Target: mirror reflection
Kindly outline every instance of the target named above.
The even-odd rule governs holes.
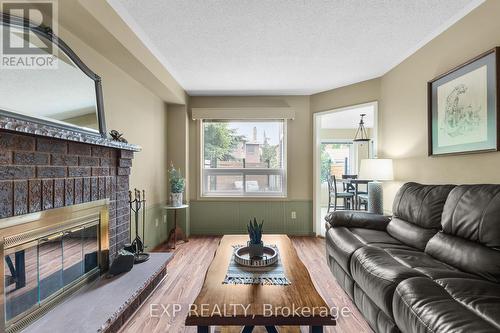
[[[1,68],[0,83],[0,110],[6,111],[60,124],[79,127],[92,132],[99,133],[99,127],[95,81],[88,76],[62,51],[53,45],[55,54],[57,58],[54,66],[43,68],[26,68],[21,67]],[[23,30],[15,27],[9,27],[11,42],[21,44],[28,38],[30,46],[45,50],[44,43],[51,43],[47,39],[32,32],[27,33]]]

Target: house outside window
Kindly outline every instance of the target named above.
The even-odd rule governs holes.
[[[203,197],[286,197],[286,120],[202,120],[202,150],[201,193]]]

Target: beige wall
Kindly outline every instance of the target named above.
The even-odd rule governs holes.
[[[378,134],[379,146],[379,157],[394,158],[396,181],[385,186],[385,209],[390,210],[394,195],[401,183],[409,180],[428,183],[500,183],[498,168],[500,161],[500,153],[473,154],[459,156],[427,157],[427,96],[426,85],[429,80],[494,47],[500,45],[500,1],[489,0],[430,42],[379,79],[367,81],[311,96],[311,111],[315,112],[372,100],[379,100],[379,129]]]
[[[380,96],[380,78],[369,80],[328,91],[327,91],[312,95],[310,99],[311,112],[317,112],[326,111],[338,108],[370,102],[379,100]]]
[[[310,108],[308,96],[281,96],[277,97],[190,97],[190,107],[194,108],[227,107],[273,107],[287,105],[295,109],[296,117],[294,120],[289,120],[287,125],[288,135],[288,200],[312,200],[312,194],[312,121],[309,110]],[[199,140],[197,122],[192,120],[190,122],[190,154],[191,200],[197,199],[197,179],[199,160],[197,155]]]
[[[157,96],[93,49],[72,34],[60,27],[59,32],[61,37],[81,58],[94,72],[101,76],[103,89],[105,117],[107,130],[115,129],[123,133],[127,140],[142,147],[142,151],[135,154],[131,171],[130,188],[145,189],[149,208],[166,201],[167,139],[166,135],[167,123],[167,105]],[[164,239],[164,232],[154,232],[155,228],[166,228],[162,222],[161,209],[156,209],[148,217],[148,229],[153,237],[147,238],[148,245],[153,246]],[[157,226],[155,222],[159,222]]]
[[[500,161],[500,153],[471,154],[459,156],[427,157],[427,99],[426,82],[464,62],[500,44],[500,1],[489,0],[422,48],[388,73],[382,77],[381,85],[380,124],[380,154],[395,160],[395,178],[400,181],[414,180],[425,183],[500,183],[498,168]],[[398,186],[387,186],[387,191],[392,195]]]

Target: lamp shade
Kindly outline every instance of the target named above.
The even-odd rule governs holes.
[[[393,180],[393,163],[392,159],[362,159],[360,164],[359,177],[361,179],[367,180],[386,181]]]

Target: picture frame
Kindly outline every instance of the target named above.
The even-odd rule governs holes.
[[[500,108],[499,104],[500,88],[500,47],[495,47],[435,78],[428,82],[427,86],[428,92],[428,156],[434,156],[468,154],[498,151],[500,147]]]

